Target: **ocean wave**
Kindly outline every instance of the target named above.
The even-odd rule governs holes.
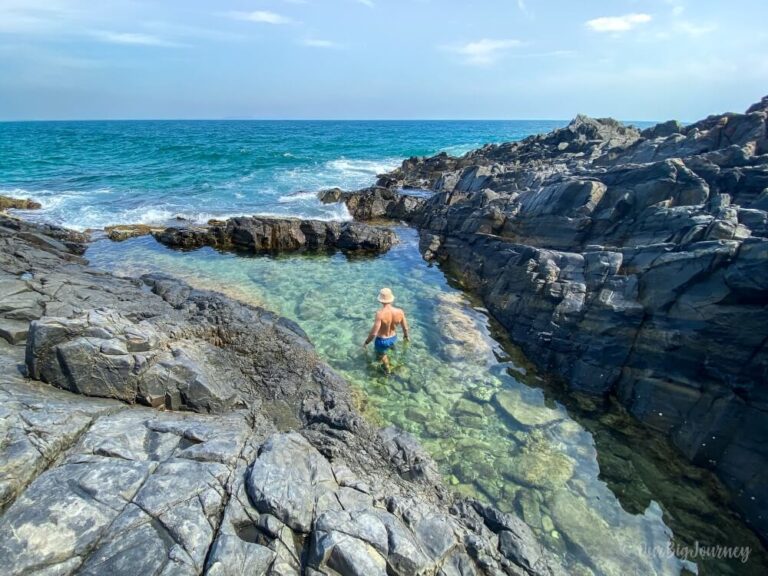
[[[192,224],[205,224],[209,220],[251,215],[313,219],[328,221],[347,221],[352,219],[345,205],[323,205],[316,197],[317,191],[336,186],[346,189],[355,189],[371,185],[376,175],[398,165],[400,159],[388,158],[369,160],[357,160],[342,157],[293,168],[258,169],[242,174],[233,174],[221,181],[209,181],[199,194],[189,196],[183,189],[158,191],[144,188],[140,183],[136,189],[102,188],[69,190],[33,189],[12,185],[0,186],[0,194],[16,198],[29,198],[41,204],[41,210],[24,212],[24,217],[32,220],[50,222],[77,230],[102,229],[107,226],[123,224],[142,224],[162,226],[178,225],[177,216]]]
[[[392,158],[376,160],[356,160],[344,158],[340,158],[326,162],[326,167],[343,175],[349,174],[375,176],[392,170],[396,168],[400,165],[401,160]]]
[[[300,191],[281,196],[276,200],[280,203],[289,203],[302,201],[307,200],[312,200],[317,199],[317,192]]]
[[[332,222],[333,221],[352,221],[353,218],[344,203],[324,205],[320,211],[294,211],[287,213],[268,211],[263,211],[255,212],[251,215],[258,217],[289,218],[307,219]]]
[[[443,148],[442,151],[443,151],[452,156],[459,157],[464,155],[469,152],[482,146],[482,143],[478,142],[479,143],[456,145]]]
[[[18,199],[30,199],[40,204],[41,208],[34,211],[34,213],[41,216],[43,215],[54,214],[68,203],[74,200],[79,200],[88,195],[99,194],[107,194],[111,193],[111,189],[98,189],[86,193],[68,190],[64,191],[42,190],[29,190],[21,188],[0,188],[0,195]],[[26,214],[32,211],[18,211]]]
[[[230,218],[254,216],[285,218],[312,219],[326,221],[351,221],[352,217],[344,204],[323,206],[321,210],[293,210],[286,212],[263,210],[221,211],[187,211],[169,208],[140,208],[125,210],[107,215],[100,211],[82,210],[79,215],[64,223],[68,226],[81,231],[87,229],[100,229],[108,226],[120,224],[143,224],[157,226],[182,226],[190,224],[199,225],[205,225],[211,220],[226,220]]]
[[[33,193],[24,189],[20,188],[0,188],[0,194],[12,198],[19,199],[23,199],[32,198]]]

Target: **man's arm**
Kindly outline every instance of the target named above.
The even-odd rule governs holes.
[[[380,329],[381,325],[381,318],[378,312],[376,315],[375,321],[371,330],[363,345],[363,346],[367,346],[375,337],[378,333]]]
[[[408,323],[404,312],[403,311],[402,326],[402,327],[404,335],[404,339],[405,341],[409,341],[410,340],[410,336]]]

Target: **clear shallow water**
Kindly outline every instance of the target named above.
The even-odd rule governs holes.
[[[450,485],[462,494],[478,497],[522,516],[545,545],[562,557],[573,574],[680,574],[685,562],[665,553],[670,544],[693,546],[694,541],[750,545],[755,549],[748,563],[702,563],[700,574],[763,574],[756,540],[727,509],[717,482],[706,473],[680,462],[665,442],[644,432],[618,411],[603,412],[586,401],[568,408],[544,392],[549,386],[513,346],[499,344],[487,315],[449,282],[439,267],[429,267],[419,256],[415,231],[400,227],[401,244],[382,257],[351,260],[342,255],[251,257],[217,252],[208,248],[192,252],[175,252],[146,237],[121,243],[96,242],[86,254],[93,264],[127,275],[159,270],[178,275],[199,286],[223,291],[255,304],[261,304],[295,320],[307,331],[321,355],[363,393],[363,410],[381,424],[395,424],[417,436],[435,458]],[[409,316],[414,341],[399,345],[394,356],[396,370],[385,376],[361,345],[372,323],[378,288],[389,284]],[[670,526],[682,528],[674,539]]]
[[[113,224],[142,223],[163,223],[179,215],[197,222],[243,214],[276,214],[328,219],[347,219],[347,211],[337,206],[320,205],[313,192],[331,186],[353,189],[373,184],[376,175],[394,168],[407,156],[431,154],[444,150],[457,155],[486,143],[519,139],[530,134],[549,131],[566,123],[558,121],[353,121],[97,121],[91,122],[34,122],[0,123],[0,194],[17,197],[31,197],[43,203],[43,211],[30,212],[27,217],[45,219],[79,229],[98,228]]]

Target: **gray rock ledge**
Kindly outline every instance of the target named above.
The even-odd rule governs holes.
[[[474,503],[454,499],[441,484],[433,463],[414,439],[396,430],[377,431],[354,411],[349,386],[319,359],[301,329],[288,320],[211,292],[196,290],[170,277],[121,278],[92,269],[46,228],[23,223],[10,227],[0,223],[0,388],[0,557],[6,575],[268,575],[565,575],[557,561],[541,549],[520,520]]]

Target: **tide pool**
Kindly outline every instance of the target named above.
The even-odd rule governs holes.
[[[758,540],[727,507],[727,497],[712,475],[683,462],[662,438],[646,433],[618,409],[603,409],[587,398],[576,405],[555,385],[543,379],[515,347],[505,342],[482,308],[454,285],[438,267],[427,265],[418,254],[416,231],[402,227],[396,229],[401,242],[385,255],[374,258],[348,258],[341,254],[256,257],[217,252],[209,247],[191,252],[173,251],[146,237],[119,243],[96,241],[86,253],[93,265],[127,276],[156,271],[172,273],[199,287],[217,290],[254,304],[263,305],[298,322],[315,344],[319,354],[360,392],[360,409],[379,425],[395,424],[415,435],[435,459],[451,488],[464,495],[476,497],[519,515],[533,528],[542,543],[563,558],[572,574],[678,574],[695,566],[663,551],[700,541],[752,546],[753,552],[748,565],[737,561],[700,563],[700,574],[762,574],[765,558]],[[381,286],[391,286],[412,327],[412,343],[399,343],[393,356],[395,373],[386,375],[362,346],[378,304],[375,298]]]

